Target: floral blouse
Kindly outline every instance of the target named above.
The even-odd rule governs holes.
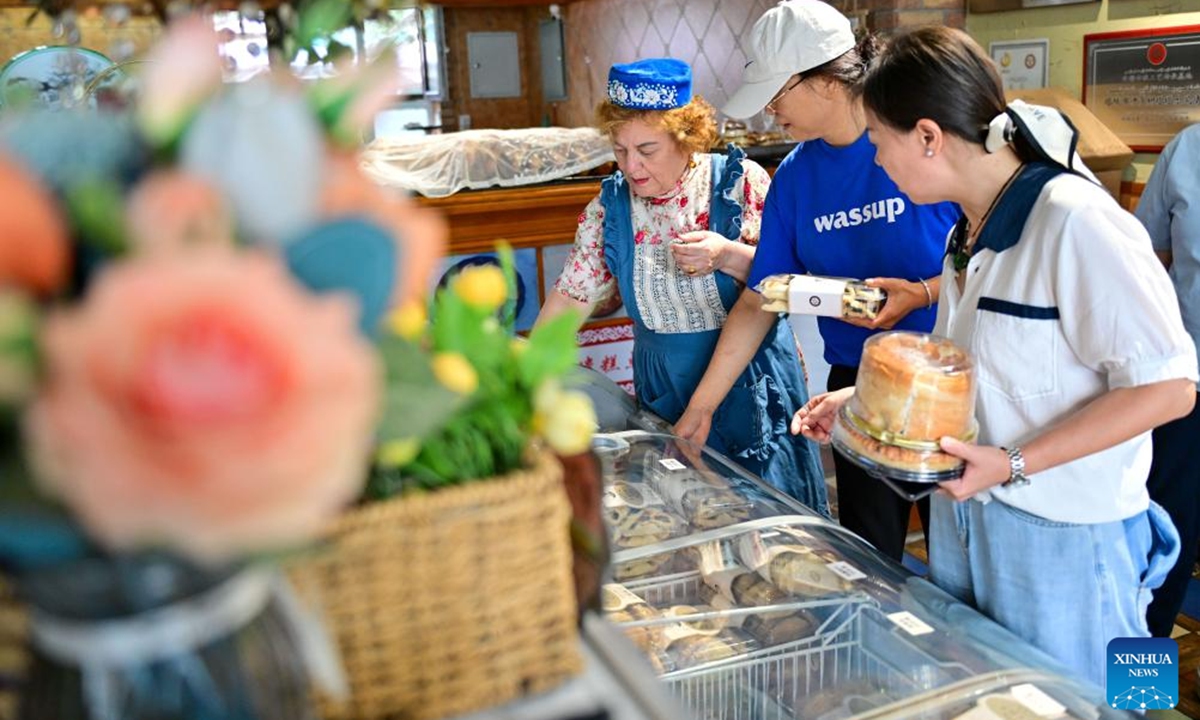
[[[694,154],[695,166],[686,172],[673,191],[656,198],[631,197],[635,248],[633,283],[637,306],[643,321],[649,329],[664,333],[678,333],[720,329],[726,316],[713,274],[690,276],[676,265],[668,245],[682,233],[709,229],[709,213],[712,191],[712,155]],[[578,301],[592,303],[601,301],[616,291],[616,280],[609,271],[604,260],[603,242],[604,212],[598,196],[592,200],[579,217],[574,246],[555,285],[556,290]],[[741,242],[754,245],[758,242],[762,213],[770,180],[765,170],[752,160],[742,160],[743,174],[733,189],[742,209]]]

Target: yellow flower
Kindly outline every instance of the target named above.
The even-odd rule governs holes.
[[[594,408],[589,397],[580,391],[565,391],[558,394],[557,400],[551,405],[535,413],[534,425],[553,450],[561,455],[568,456],[584,452],[588,449],[597,426],[597,420]]]
[[[478,385],[478,376],[474,368],[464,356],[458,353],[447,352],[437,354],[432,358],[431,365],[434,374],[438,381],[451,390],[462,395],[468,395],[474,392]]]
[[[548,413],[559,401],[563,393],[561,386],[555,378],[545,379],[535,390],[533,397],[533,406],[536,412],[543,414]]]
[[[528,350],[528,340],[520,336],[510,339],[510,352],[513,357],[520,357]]]
[[[390,312],[386,319],[386,323],[389,330],[398,336],[407,340],[415,340],[422,334],[427,322],[427,316],[424,303],[418,300],[413,300]]]
[[[387,468],[401,468],[417,457],[421,446],[419,440],[415,438],[407,438],[400,440],[392,440],[386,441],[379,446],[376,452],[376,462],[381,466]]]
[[[495,264],[468,266],[460,272],[453,282],[453,290],[463,301],[476,308],[491,311],[498,309],[507,299],[507,282],[501,270]]]

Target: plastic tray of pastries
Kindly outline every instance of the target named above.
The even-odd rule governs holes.
[[[944,338],[922,333],[895,331],[872,336],[865,344],[853,396],[840,410],[831,434],[834,446],[844,455],[876,476],[912,483],[935,483],[962,477],[963,461],[940,450],[940,438],[948,436],[971,442],[977,435],[974,408],[976,384],[974,364],[968,353]]]
[[[864,281],[836,278],[821,278],[813,276],[813,279],[827,284],[840,283],[841,287],[840,315],[844,318],[875,319],[886,303],[887,293],[881,288],[869,286]],[[764,301],[761,309],[767,312],[805,313],[807,310],[806,306],[797,307],[795,303],[797,294],[792,292],[793,283],[803,283],[803,278],[811,276],[788,274],[775,274],[765,278],[756,285],[755,290],[761,294]]]

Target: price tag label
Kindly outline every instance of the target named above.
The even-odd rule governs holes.
[[[934,632],[934,629],[911,613],[906,611],[902,611],[886,615],[893,623],[911,635],[916,636],[924,635]]]
[[[1019,702],[1040,716],[1048,718],[1056,718],[1066,713],[1066,708],[1033,684],[1021,684],[1012,688],[1011,693]]]
[[[686,466],[674,458],[664,458],[659,460],[659,464],[668,470],[673,471],[677,471],[686,469]]]
[[[862,579],[868,576],[849,563],[842,561],[827,564],[828,569],[840,577],[851,582]]]

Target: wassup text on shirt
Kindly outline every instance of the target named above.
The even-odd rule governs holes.
[[[891,197],[846,210],[814,217],[813,221],[818,233],[857,226],[877,220],[885,220],[889,224],[895,222],[897,217],[904,213],[907,206],[905,200],[901,197]]]

